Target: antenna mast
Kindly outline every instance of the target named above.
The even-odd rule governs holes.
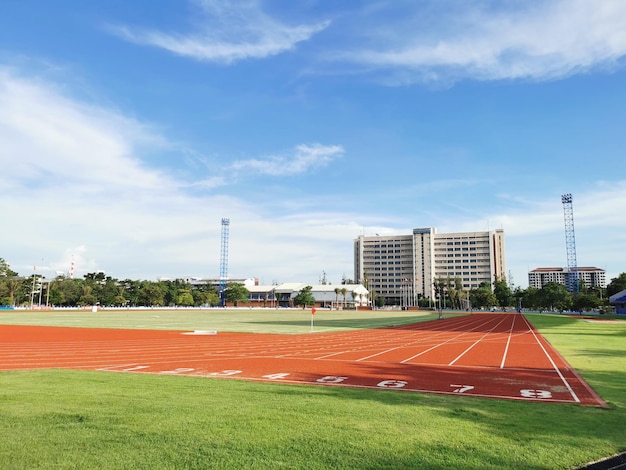
[[[578,294],[579,292],[578,271],[576,255],[575,236],[572,199],[572,194],[562,195],[562,201],[564,208],[565,234],[566,236],[566,245],[568,269],[567,286],[569,291]]]

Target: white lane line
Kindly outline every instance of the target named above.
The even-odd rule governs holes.
[[[504,368],[505,362],[507,357],[508,351],[512,336],[512,333],[514,329],[515,321],[517,315],[513,315],[513,320],[507,341],[504,353],[503,354],[502,361],[500,367],[502,369]]]
[[[537,342],[540,346],[543,351],[562,381],[570,393],[575,402],[580,403],[580,400],[568,382],[562,374],[560,370],[555,363],[552,358],[543,345],[537,336],[534,330],[528,321],[524,316],[523,318],[534,337]]]
[[[406,363],[441,346],[443,346],[449,343],[453,342],[458,338],[462,337],[467,334],[473,332],[478,329],[491,322],[494,319],[492,318],[479,324],[470,330],[461,331],[461,333],[447,340],[442,343],[439,343],[428,349],[421,352],[399,362],[401,363]]]
[[[440,329],[435,328],[431,330],[437,332],[436,334],[432,334],[428,337],[422,336],[414,340],[392,348],[377,352],[368,356],[357,359],[355,362],[360,362],[365,361],[377,356],[381,355],[400,349],[406,348],[425,341],[432,341],[437,337],[441,335],[445,336],[451,332],[460,330],[461,334],[449,339],[443,343],[437,343],[432,347],[418,354],[403,360],[399,363],[405,363],[425,353],[442,345],[450,342],[462,336],[469,331],[465,329],[468,325],[471,326],[476,322],[465,322],[462,324],[455,324],[453,329],[448,328],[450,324],[442,325]],[[416,329],[415,331],[421,333],[426,333],[430,330],[420,330]],[[482,324],[470,330],[471,331],[481,326]],[[373,349],[373,347],[369,347],[368,349]]]
[[[447,365],[451,366],[460,359],[475,346],[478,344],[502,323],[506,319],[503,319],[499,322],[478,339],[464,351],[451,362]]]

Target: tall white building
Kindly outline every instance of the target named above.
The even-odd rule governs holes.
[[[459,278],[465,290],[476,288],[483,282],[493,283],[495,278],[505,278],[506,266],[503,230],[476,232],[446,233],[439,234],[432,228],[415,228],[411,235],[360,236],[354,240],[354,273],[355,281],[362,283],[372,292],[385,299],[387,305],[415,305],[420,297],[433,298],[433,285],[436,279]]]
[[[533,270],[528,273],[529,287],[541,288],[550,282],[555,282],[563,285],[568,286],[568,278],[569,276],[567,267],[541,267]],[[606,288],[606,274],[605,270],[595,267],[577,267],[578,278],[583,281],[586,287],[597,287]]]

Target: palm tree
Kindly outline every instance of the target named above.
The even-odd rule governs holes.
[[[339,304],[338,303],[338,298],[339,294],[341,291],[342,290],[338,287],[337,286],[334,290],[335,294],[336,294],[335,305]]]

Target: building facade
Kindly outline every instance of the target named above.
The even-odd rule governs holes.
[[[363,284],[368,290],[385,299],[387,305],[415,306],[419,298],[433,298],[433,284],[440,279],[460,279],[464,290],[470,290],[478,287],[483,282],[493,283],[495,279],[505,279],[506,268],[504,234],[503,230],[477,232],[437,233],[435,228],[415,228],[411,235],[360,236],[354,240],[354,272],[355,280]]]
[[[528,273],[528,278],[529,286],[539,289],[551,282],[555,282],[563,285],[568,286],[569,273],[567,267],[541,267],[533,270]],[[587,288],[594,287],[606,288],[606,274],[605,270],[595,267],[577,267],[578,277],[584,283]]]

